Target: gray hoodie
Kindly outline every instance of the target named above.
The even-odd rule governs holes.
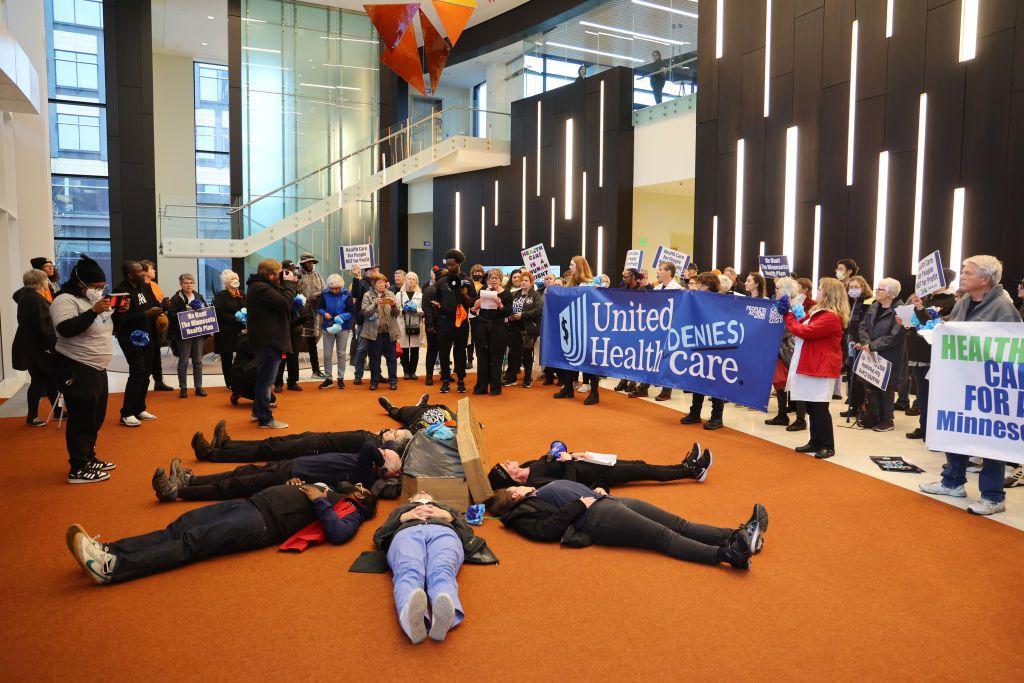
[[[955,305],[948,319],[950,321],[993,322],[1022,322],[1021,314],[1016,310],[1011,299],[1000,284],[996,284],[974,308],[968,313],[971,300],[970,296],[964,295]]]

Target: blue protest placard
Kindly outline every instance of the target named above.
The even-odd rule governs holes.
[[[215,309],[212,305],[194,310],[192,309],[176,313],[182,339],[187,339],[214,334],[220,331]]]
[[[764,255],[759,257],[759,264],[762,275],[768,279],[784,277],[791,275],[788,256],[784,255]]]
[[[640,292],[629,290],[548,286],[546,291],[541,334],[541,365],[692,391],[766,411],[785,322],[770,301],[697,291],[671,290]]]
[[[676,267],[676,271],[677,275],[686,270],[690,263],[691,259],[690,255],[668,247],[659,246],[654,258],[653,263],[655,269],[665,262],[672,262]]]
[[[369,268],[375,265],[373,244],[360,244],[358,245],[348,245],[340,247],[340,254],[341,266],[343,270],[350,270],[357,267],[362,269]]]

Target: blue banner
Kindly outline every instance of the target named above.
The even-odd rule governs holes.
[[[195,310],[191,309],[176,313],[182,339],[187,339],[219,333],[219,325],[214,307],[208,306]]]
[[[784,324],[771,301],[725,294],[683,290],[655,291],[550,286],[546,289],[541,332],[541,365],[693,391],[766,412]]]

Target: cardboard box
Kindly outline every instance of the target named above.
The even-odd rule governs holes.
[[[483,503],[494,494],[487,477],[489,469],[483,438],[479,423],[471,407],[470,400],[467,396],[459,401],[457,409],[458,424],[456,432],[457,446],[465,477],[438,477],[403,474],[402,497],[404,501],[419,491],[430,493],[434,499],[455,509],[464,511],[471,503]]]

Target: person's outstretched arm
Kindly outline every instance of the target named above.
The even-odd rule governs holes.
[[[324,531],[327,541],[335,545],[343,544],[353,537],[364,519],[362,513],[357,507],[352,513],[340,518],[334,510],[331,502],[319,488],[309,485],[302,485],[301,490],[308,498]]]

